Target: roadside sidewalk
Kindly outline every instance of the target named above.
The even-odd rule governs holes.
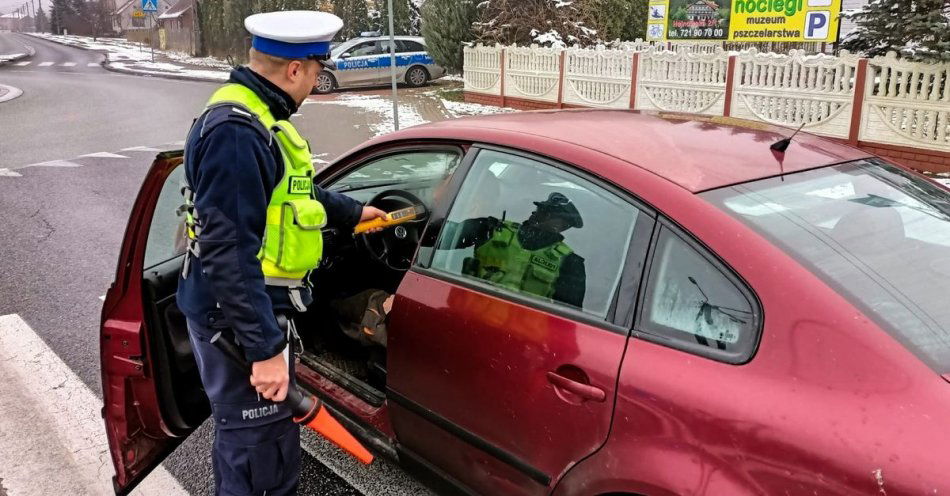
[[[104,52],[106,59],[102,64],[105,69],[117,72],[136,75],[162,77],[176,79],[216,82],[226,81],[231,67],[226,62],[209,57],[205,58],[193,57],[170,51],[155,50],[153,63],[151,49],[140,44],[119,38],[99,38],[95,41],[92,37],[68,35],[55,35],[48,33],[23,33],[30,36],[81,49]]]
[[[0,52],[0,66],[12,63],[21,60],[25,58],[32,57],[35,53],[35,49],[31,46],[25,44],[23,52],[11,53],[4,54]]]

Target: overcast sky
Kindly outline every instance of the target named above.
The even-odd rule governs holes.
[[[29,0],[0,0],[0,13],[8,13],[21,6]],[[49,6],[52,0],[43,0],[43,6],[47,13],[49,12]],[[38,7],[36,0],[33,0],[34,4]],[[31,9],[32,12],[32,6]]]

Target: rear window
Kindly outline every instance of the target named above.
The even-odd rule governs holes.
[[[703,194],[705,198],[761,233],[794,257],[859,307],[906,347],[939,373],[950,373],[950,204],[950,193],[925,179],[878,159],[870,159],[713,190]]]

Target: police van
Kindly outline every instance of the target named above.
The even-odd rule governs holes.
[[[337,88],[386,85],[391,81],[390,69],[391,65],[390,38],[376,33],[363,33],[364,36],[345,41],[332,49],[331,56],[337,69],[325,69],[319,77],[313,91],[322,94],[330,93]],[[396,77],[398,82],[413,87],[423,86],[429,81],[443,77],[446,73],[444,68],[436,64],[428,53],[423,37],[405,36],[396,36],[394,40],[396,50]]]

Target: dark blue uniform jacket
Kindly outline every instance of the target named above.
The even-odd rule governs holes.
[[[192,259],[188,277],[179,280],[177,296],[179,306],[187,318],[211,327],[230,328],[250,361],[258,361],[273,357],[284,349],[286,339],[275,318],[275,312],[292,310],[287,289],[265,286],[260,262],[257,258],[265,226],[267,205],[284,168],[276,142],[269,139],[255,119],[232,111],[232,106],[224,106],[205,113],[196,121],[188,135],[185,150],[185,175],[195,194],[196,209],[202,229],[198,242],[201,257]],[[297,107],[293,99],[278,87],[244,66],[231,72],[230,81],[246,86],[262,97],[277,120],[288,119]],[[327,211],[329,225],[350,230],[359,222],[362,204],[343,195],[315,188],[316,195]],[[305,293],[305,301],[309,303],[310,295]]]

